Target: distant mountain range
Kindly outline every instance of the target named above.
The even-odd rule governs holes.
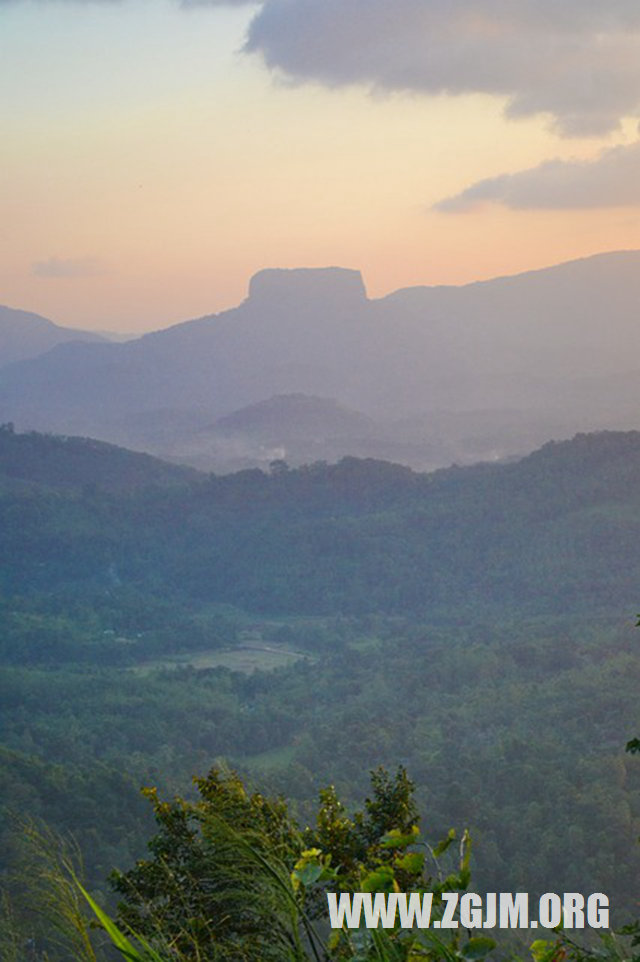
[[[311,459],[334,460],[348,453],[386,458],[427,470],[456,461],[493,460],[524,453],[551,437],[567,437],[578,430],[640,427],[640,251],[598,255],[543,270],[457,287],[415,287],[375,300],[368,299],[359,272],[339,268],[261,271],[251,280],[248,298],[235,309],[180,324],[124,343],[109,343],[94,336],[70,341],[67,336],[13,358],[0,350],[0,421],[14,421],[18,427],[90,435],[219,471],[283,458],[295,464]],[[31,314],[20,318],[27,344],[30,327],[49,323]]]
[[[37,314],[15,309],[0,305],[0,367],[14,362],[26,360],[40,356],[58,345],[74,340],[94,342],[106,340],[102,335],[87,331],[63,327]]]

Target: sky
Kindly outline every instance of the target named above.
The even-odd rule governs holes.
[[[457,284],[537,268],[603,251],[640,248],[640,10],[637,0],[343,0],[266,0],[256,3],[209,0],[0,0],[0,303],[40,313],[67,326],[128,332],[148,330],[234,306],[244,300],[251,275],[262,268],[339,266],[360,269],[371,298],[415,284]]]

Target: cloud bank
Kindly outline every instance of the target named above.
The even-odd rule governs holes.
[[[465,212],[483,203],[492,202],[513,209],[587,209],[640,205],[640,140],[630,145],[606,149],[593,161],[572,161],[550,160],[530,169],[511,174],[504,174],[478,181],[458,194],[440,201],[433,209],[445,212]]]
[[[267,0],[250,24],[246,50],[260,54],[269,67],[299,81],[316,81],[330,86],[365,84],[376,90],[458,94],[479,92],[507,97],[506,114],[513,117],[546,112],[552,115],[560,132],[566,135],[602,134],[616,127],[621,117],[640,109],[640,4],[633,0],[492,0]]]
[[[358,84],[379,92],[406,91],[433,95],[482,93],[504,97],[510,118],[547,113],[563,135],[603,135],[616,127],[623,116],[640,114],[640,3],[636,0],[256,0],[257,9],[249,27],[244,52],[259,55],[270,69],[295,82],[315,82],[331,87]],[[184,8],[252,6],[251,0],[177,0]],[[83,3],[108,0],[76,0]],[[1,4],[20,0],[0,0]]]

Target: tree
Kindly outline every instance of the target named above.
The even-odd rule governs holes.
[[[316,826],[301,831],[290,816],[285,801],[248,792],[237,775],[213,769],[205,778],[197,779],[198,801],[160,801],[155,790],[147,790],[160,831],[149,842],[150,856],[125,873],[116,873],[111,880],[122,899],[118,912],[119,926],[140,936],[145,946],[180,959],[233,960],[252,962],[300,962],[308,960],[417,959],[466,958],[463,938],[456,933],[446,942],[429,930],[337,930],[327,939],[327,892],[434,892],[435,917],[440,911],[440,893],[465,888],[469,880],[469,843],[466,834],[461,839],[459,865],[447,874],[442,872],[437,860],[454,845],[454,831],[433,850],[421,840],[412,783],[403,767],[393,776],[381,768],[371,774],[372,790],[362,809],[350,817],[331,786],[322,792]],[[477,960],[494,946],[489,938],[467,940]]]
[[[112,884],[122,898],[119,907],[119,921],[155,945],[167,946],[181,957],[248,960],[306,959],[301,944],[298,913],[287,868],[302,852],[302,839],[282,800],[270,800],[257,793],[249,793],[236,775],[213,770],[204,778],[195,779],[200,798],[194,803],[178,798],[169,803],[160,800],[155,789],[147,790],[160,831],[149,842],[151,857],[140,861],[127,873],[113,873]]]

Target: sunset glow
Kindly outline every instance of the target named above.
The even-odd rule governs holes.
[[[209,4],[183,6],[172,0],[61,3],[0,0],[0,75],[5,92],[0,108],[2,127],[0,302],[44,314],[62,324],[127,331],[150,329],[238,304],[245,296],[250,276],[260,268],[337,265],[361,269],[371,298],[407,285],[460,283],[535,268],[601,251],[640,247],[640,216],[631,185],[616,203],[560,209],[544,198],[536,210],[536,169],[547,160],[591,162],[587,187],[600,176],[602,151],[621,146],[620,162],[632,180],[637,121],[622,102],[608,130],[604,120],[581,116],[577,137],[561,108],[508,117],[509,95],[496,93],[470,81],[450,95],[429,89],[430,77],[397,90],[383,76],[368,83],[345,74],[345,65],[329,63],[306,78],[264,40],[269,6]],[[476,183],[529,170],[533,200],[513,209],[490,188],[473,188],[488,197],[453,211],[432,209],[441,201],[461,195]],[[516,28],[470,10],[469,19],[457,27],[488,43],[506,44]],[[263,44],[257,54],[241,50],[255,18],[262,16],[250,45]],[[282,65],[270,70],[264,61],[278,55]],[[535,26],[518,24],[519,36]],[[560,81],[569,67],[559,62]]]

